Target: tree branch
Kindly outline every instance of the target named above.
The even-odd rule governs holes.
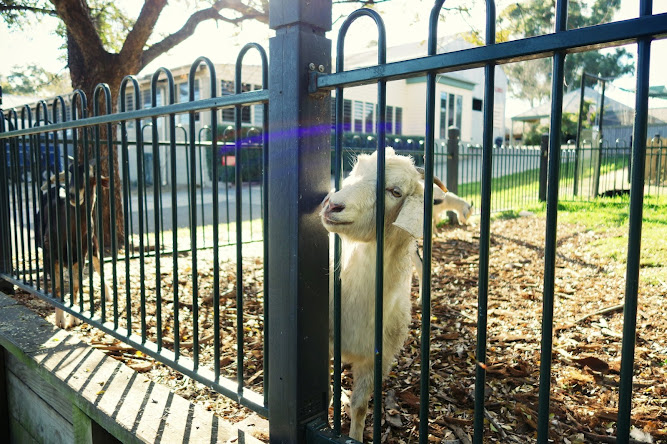
[[[43,14],[52,16],[56,16],[58,15],[56,11],[52,9],[47,9],[43,8],[20,5],[12,4],[8,4],[4,2],[0,2],[0,14],[6,12],[31,12],[37,14]]]
[[[181,29],[159,41],[143,52],[139,69],[143,68],[156,58],[182,42],[194,34],[197,26],[201,23],[207,20],[220,20],[232,24],[237,24],[246,20],[255,20],[268,24],[268,12],[253,7],[245,4],[238,0],[218,0],[209,8],[197,11],[191,15]],[[230,9],[240,14],[240,16],[235,18],[226,17],[220,14],[221,9]],[[261,1],[262,6],[267,6],[266,1]]]
[[[134,59],[141,56],[143,49],[151,35],[155,25],[162,11],[167,4],[167,0],[146,0],[136,21],[132,29],[127,36],[120,52],[121,57],[126,57]]]
[[[107,53],[95,26],[86,2],[79,0],[51,0],[55,7],[55,11],[65,24],[68,32],[78,45],[86,60],[98,59]]]

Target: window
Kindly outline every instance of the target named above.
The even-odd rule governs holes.
[[[480,99],[473,98],[472,103],[472,110],[475,111],[482,111],[483,109],[483,101]]]
[[[402,108],[400,107],[396,107],[395,110],[395,134],[400,135],[402,135],[402,123],[403,125],[402,118]]]
[[[362,132],[363,130],[364,106],[364,102],[354,101],[354,132]]]
[[[455,122],[456,126],[459,130],[461,129],[462,121],[462,113],[463,109],[462,96],[457,94],[456,99],[456,107]]]
[[[368,133],[374,133],[373,119],[374,117],[374,104],[370,103],[365,103],[365,132]]]
[[[253,105],[254,123],[255,125],[259,126],[263,125],[264,113],[264,107],[263,103],[258,105]],[[263,86],[259,85],[254,85],[254,90],[261,90]]]
[[[143,91],[142,92],[142,98],[141,100],[143,105],[143,109],[152,108],[152,93],[150,87]],[[156,106],[162,106],[162,89],[158,88],[156,90]],[[148,125],[151,121],[151,119],[143,119],[141,122],[142,127]],[[158,122],[161,123],[163,119],[158,119]]]
[[[447,93],[441,93],[440,106],[440,138],[444,139],[447,138]]]
[[[393,122],[394,124],[393,116],[394,108],[391,106],[387,106],[386,109],[386,119],[385,126],[387,135],[388,134],[392,134],[394,131],[394,127]]]
[[[352,115],[352,101],[348,99],[344,99],[343,108],[343,132],[350,132],[352,127],[351,125]]]
[[[177,94],[179,103],[189,102],[189,82],[185,82],[177,85]],[[194,100],[200,100],[199,80],[196,79],[194,82]],[[182,124],[185,124],[189,122],[189,114],[181,114],[178,121]],[[199,121],[199,114],[197,111],[195,114],[195,121]]]
[[[462,124],[463,104],[463,99],[461,95],[449,94],[445,92],[441,92],[440,109],[440,138],[445,139],[447,136],[449,127],[454,126],[460,129]]]
[[[454,125],[455,111],[455,98],[454,94],[449,94],[448,103],[448,113],[447,126],[450,127]]]
[[[134,93],[126,93],[125,100],[125,110],[128,111],[133,111],[135,108],[135,98]],[[129,128],[133,128],[134,126],[135,121],[133,120],[129,120],[125,122]],[[68,115],[68,119],[69,121],[69,117]]]
[[[234,94],[234,82],[230,81],[222,80],[221,83],[221,93],[220,91],[221,96],[230,95]],[[222,121],[227,122],[234,122],[234,110],[233,106],[228,108],[223,108],[221,112],[222,114]]]

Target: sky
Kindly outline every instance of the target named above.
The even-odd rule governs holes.
[[[150,74],[162,65],[171,68],[190,64],[200,55],[206,56],[215,62],[234,62],[240,48],[249,41],[260,43],[268,50],[268,41],[273,32],[267,26],[254,22],[245,22],[241,28],[209,21],[202,24],[197,28],[195,35],[149,65],[141,74]],[[40,23],[31,27],[29,32],[9,31],[4,22],[0,23],[0,55],[0,75],[7,76],[15,65],[38,64],[52,72],[61,72],[66,64],[61,40],[55,35],[57,20],[53,18],[44,18]],[[391,52],[391,46],[422,41],[427,38],[428,18],[432,2],[423,0],[393,0],[378,4],[377,10],[381,13],[387,32],[387,44]],[[484,0],[478,0],[469,24],[454,12],[442,12],[446,22],[438,24],[440,37],[468,31],[471,24],[482,30],[485,15]],[[165,35],[170,31],[180,28],[196,3],[191,1],[172,1],[164,11],[156,27],[156,33]],[[346,55],[372,48],[377,35],[375,28],[367,18],[353,24],[346,39]],[[667,40],[652,43],[651,85],[663,85],[667,82],[664,74],[667,70]],[[334,10],[334,28],[327,36],[335,41],[345,15],[356,8],[349,5],[337,5]],[[621,20],[638,16],[639,0],[621,0],[621,8],[613,20]],[[506,118],[526,110],[526,103],[508,98]],[[630,105],[633,103],[633,95],[612,87],[609,91],[610,97]],[[131,15],[137,15],[142,2],[134,0],[119,0],[120,5]],[[614,82],[616,86],[632,90],[635,86],[634,77],[627,77]],[[667,12],[667,0],[654,1],[653,13]],[[497,12],[517,0],[496,0]],[[470,3],[463,0],[452,0],[445,3],[446,7]],[[248,62],[253,64],[254,50],[248,54]],[[634,53],[636,45],[628,45],[627,49]],[[426,54],[415,54],[415,58]],[[667,99],[662,106],[667,107]]]

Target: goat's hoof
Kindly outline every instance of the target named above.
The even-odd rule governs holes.
[[[71,328],[77,325],[79,325],[83,322],[80,319],[70,314],[67,315],[68,318],[67,323],[65,327],[67,329]]]

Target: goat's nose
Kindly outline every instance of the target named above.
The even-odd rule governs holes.
[[[340,212],[343,210],[344,210],[345,206],[344,204],[338,204],[330,201],[328,207],[328,211],[333,213]]]

